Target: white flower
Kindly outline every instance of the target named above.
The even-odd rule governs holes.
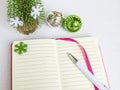
[[[40,15],[40,11],[44,8],[40,6],[42,5],[38,4],[36,5],[38,6],[34,6],[32,7],[31,16],[35,19]]]
[[[16,18],[10,18],[10,25],[15,26],[13,27],[23,26],[23,22],[19,20],[19,17],[14,17]]]

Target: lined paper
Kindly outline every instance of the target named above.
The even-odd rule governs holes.
[[[40,39],[36,40],[26,40],[21,42],[28,44],[28,49],[27,53],[21,54],[23,55],[18,55],[18,54],[14,52],[14,45],[22,41],[15,41],[12,46],[12,90],[94,90],[94,88],[90,81],[83,75],[67,56],[67,52],[71,53],[76,57],[86,66],[84,58],[80,49],[77,45],[76,43],[59,40],[49,39]],[[103,65],[102,58],[99,49],[98,44],[96,39],[92,37],[83,37],[79,38],[75,38],[85,49],[89,57],[92,68],[95,75],[97,79],[101,82],[106,85],[108,85],[106,77],[105,72]]]
[[[46,39],[44,40],[34,40],[22,41],[27,44],[28,44],[28,52],[21,55],[19,55],[13,51],[12,55],[12,69],[13,69],[12,73],[12,77],[13,79],[12,84],[13,90],[60,90],[58,66],[56,65],[58,64],[57,61],[56,43],[55,40],[50,39]],[[20,43],[18,42],[14,42],[13,45],[13,49],[14,51],[14,45]]]
[[[62,86],[62,90],[94,90],[94,88],[90,81],[84,76],[72,62],[68,57],[66,53],[68,52],[73,54],[76,57],[85,65],[86,65],[80,49],[77,45],[76,43],[65,41],[57,41],[58,53],[59,60],[60,66]],[[101,56],[99,51],[98,44],[95,38],[90,37],[86,38],[88,37],[84,38],[75,39],[81,44],[82,44],[87,52],[90,60],[91,65],[93,69],[93,71],[95,74],[96,78],[100,80],[103,84],[108,85],[107,83],[107,79],[106,78],[104,69]]]

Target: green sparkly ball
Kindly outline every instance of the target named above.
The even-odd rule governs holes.
[[[73,15],[68,16],[65,20],[64,18],[63,26],[65,29],[71,32],[76,32],[81,29],[82,23],[82,22],[79,16]]]

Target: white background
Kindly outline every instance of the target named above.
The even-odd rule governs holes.
[[[47,24],[43,24],[42,27],[37,29],[37,31],[30,35],[29,36],[23,35],[16,31],[16,29],[12,28],[9,24],[6,13],[7,11],[7,0],[0,0],[0,90],[9,90],[9,86],[10,78],[9,79],[10,73],[9,69],[10,65],[10,44],[15,40],[29,39],[42,38],[47,38],[66,37],[78,37],[84,35],[91,35],[97,37],[101,47],[103,57],[108,75],[109,80],[111,88],[111,90],[120,90],[120,64],[120,0],[43,0],[44,6],[45,4],[46,13],[47,13],[54,10],[56,10],[61,12],[65,15],[63,16],[67,16],[71,14],[75,14],[80,16],[83,22],[83,24],[82,28],[79,32],[73,33],[68,32],[61,28],[60,27],[56,28],[49,27]]]

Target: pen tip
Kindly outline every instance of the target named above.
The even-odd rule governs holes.
[[[66,54],[69,56],[72,54],[67,52]]]
[[[68,57],[69,57],[74,64],[78,61],[72,54],[67,52]]]

